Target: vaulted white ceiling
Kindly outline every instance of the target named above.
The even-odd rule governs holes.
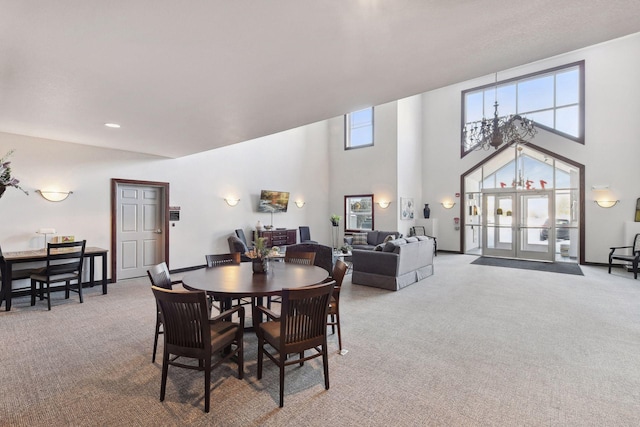
[[[0,0],[0,131],[171,157],[178,157],[252,139],[423,92],[640,31],[640,1],[636,0],[280,0],[121,0],[84,1]],[[116,130],[104,127],[105,122],[118,122],[122,127]]]

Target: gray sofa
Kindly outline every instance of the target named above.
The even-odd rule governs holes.
[[[396,239],[380,245],[373,250],[353,249],[352,254],[352,283],[355,284],[376,287],[396,291],[428,277],[433,274],[434,240],[426,235]]]
[[[346,244],[350,245],[353,249],[372,250],[378,245],[382,244],[389,235],[393,235],[395,238],[399,238],[401,235],[401,233],[394,231],[383,231],[375,230],[362,233],[355,233],[349,236],[345,236],[344,240]],[[357,239],[356,235],[363,235],[366,234],[366,243],[355,243],[354,240]]]

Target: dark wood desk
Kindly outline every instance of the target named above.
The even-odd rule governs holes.
[[[2,272],[2,285],[0,291],[0,305],[5,302],[6,311],[10,311],[11,307],[12,292],[12,275],[13,265],[43,261],[46,261],[46,249],[33,250],[10,252],[4,252],[5,268]],[[92,288],[95,283],[95,257],[101,257],[102,263],[102,277],[101,281],[103,294],[107,294],[107,256],[108,250],[96,247],[86,247],[84,256],[89,259],[89,275],[90,279],[89,284]]]

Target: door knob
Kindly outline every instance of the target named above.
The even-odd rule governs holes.
[[[162,230],[160,229],[156,229],[155,232],[157,234],[162,234]]]

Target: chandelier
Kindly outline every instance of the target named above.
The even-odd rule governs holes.
[[[494,117],[491,119],[484,118],[479,121],[466,123],[463,129],[463,135],[466,146],[470,149],[481,150],[479,149],[487,150],[491,148],[498,149],[501,145],[522,144],[527,142],[527,140],[533,138],[537,131],[532,120],[523,117],[517,114],[500,117],[498,113],[497,90],[497,74],[496,77],[496,99],[494,103]]]

